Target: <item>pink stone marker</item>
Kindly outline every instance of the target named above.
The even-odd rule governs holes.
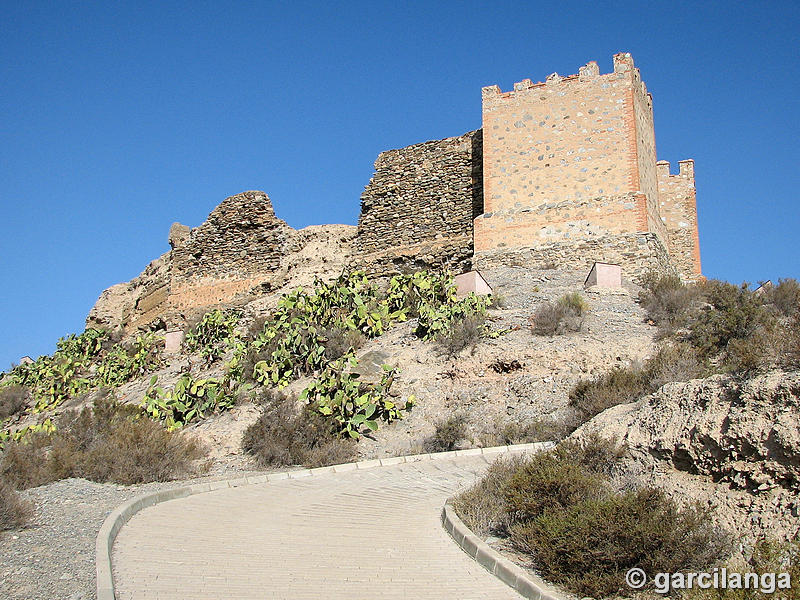
[[[472,292],[478,295],[488,295],[492,294],[492,289],[483,277],[478,271],[470,271],[459,275],[454,278],[454,282],[457,288],[457,295],[460,297],[466,296]]]
[[[605,288],[610,288],[621,287],[621,265],[595,262],[592,267],[585,281],[584,286],[587,287],[595,286]]]

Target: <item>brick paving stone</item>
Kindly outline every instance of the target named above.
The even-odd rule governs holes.
[[[488,465],[482,456],[465,456],[444,460],[409,463],[372,469],[319,475],[214,491],[160,504],[137,513],[119,533],[112,553],[118,600],[326,599],[509,600],[521,597],[462,552],[440,525],[440,513],[446,498],[473,482]]]

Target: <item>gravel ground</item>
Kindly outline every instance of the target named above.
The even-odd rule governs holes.
[[[12,600],[91,600],[95,598],[95,545],[97,533],[107,516],[117,507],[130,499],[146,492],[183,486],[192,483],[256,473],[239,465],[218,465],[212,473],[205,477],[171,482],[129,486],[96,483],[80,479],[68,479],[25,491],[20,494],[35,503],[35,516],[25,529],[0,533],[0,598]]]

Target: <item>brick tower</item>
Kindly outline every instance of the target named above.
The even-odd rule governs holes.
[[[680,176],[669,176],[669,167],[657,166],[652,100],[629,53],[615,54],[613,73],[601,74],[595,61],[581,68],[576,76],[562,77],[552,73],[542,84],[526,80],[515,84],[513,91],[503,92],[496,86],[483,87],[483,188],[484,212],[474,222],[475,263],[513,262],[529,264],[552,263],[581,268],[596,260],[624,264],[630,277],[651,269],[664,270],[674,266],[687,279],[700,274],[699,250],[692,161],[682,161]]]

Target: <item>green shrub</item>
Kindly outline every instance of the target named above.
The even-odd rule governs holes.
[[[349,462],[356,458],[355,444],[352,440],[339,438],[338,433],[331,420],[322,416],[314,405],[306,405],[298,411],[296,403],[280,393],[270,393],[264,403],[264,408],[258,420],[245,431],[242,443],[243,450],[255,457],[261,467],[272,467],[292,465],[303,465],[312,467]]]
[[[650,390],[646,375],[643,369],[637,365],[629,367],[617,367],[593,379],[579,381],[572,389],[569,396],[569,405],[577,411],[582,421],[588,421],[596,415],[613,406],[633,402]]]
[[[800,310],[800,284],[797,280],[790,278],[785,279],[780,279],[778,285],[774,286],[767,291],[765,295],[765,299],[768,303],[772,304],[779,313],[788,317],[792,316]]]
[[[652,393],[668,382],[685,381],[705,375],[708,371],[691,345],[679,342],[661,344],[657,353],[642,365],[634,364],[628,367],[617,367],[592,379],[579,381],[570,391],[569,404],[576,412],[578,419],[581,423],[589,420],[601,412],[613,406],[633,402],[645,395]]]
[[[577,291],[562,296],[557,302],[547,302],[538,307],[531,319],[531,328],[533,333],[537,335],[548,336],[564,334],[568,331],[580,331],[589,307]]]
[[[688,381],[692,379],[708,376],[709,369],[700,358],[693,346],[685,342],[673,341],[660,345],[656,354],[645,362],[644,374],[647,381],[647,389],[646,393],[650,393],[658,389],[667,383]]]
[[[642,283],[643,288],[639,295],[639,303],[645,310],[648,318],[662,327],[663,332],[671,332],[677,326],[684,322],[687,316],[695,307],[698,296],[696,287],[684,284],[677,275],[664,275],[654,272],[650,272],[644,276]]]
[[[433,453],[451,451],[456,449],[457,444],[468,437],[468,419],[464,413],[456,413],[443,420],[436,423],[433,435],[423,441],[423,447],[426,452]]]
[[[606,484],[598,475],[590,472],[575,461],[566,458],[555,452],[541,452],[532,456],[511,478],[504,489],[506,511],[512,522],[526,521],[542,516],[545,512],[561,509],[567,509],[584,500],[601,497],[606,491]]]
[[[29,404],[32,396],[29,388],[19,385],[10,384],[0,387],[0,421],[19,413],[23,411]]]
[[[724,367],[735,373],[746,375],[775,365],[785,357],[784,346],[788,340],[784,338],[786,331],[776,323],[768,323],[755,330],[745,338],[736,338],[729,341],[722,356]]]
[[[585,498],[561,509],[550,509],[529,520],[513,524],[510,529],[510,538],[515,548],[533,556],[537,568],[543,577],[581,595],[599,598],[631,591],[625,584],[625,572],[635,566],[649,573],[705,569],[728,553],[730,543],[710,525],[708,511],[694,507],[680,507],[658,490],[646,488],[636,491]]]
[[[700,570],[708,567],[728,552],[730,539],[712,527],[709,512],[695,507],[681,507],[659,491],[650,488],[621,492],[612,487],[611,480],[624,451],[614,441],[592,436],[582,440],[561,442],[555,449],[491,466],[484,478],[454,499],[454,508],[469,527],[483,536],[488,533],[507,537],[516,550],[529,555],[535,568],[547,579],[583,596],[602,597],[631,591],[624,587],[624,575],[629,568],[640,567],[650,574],[663,571]]]
[[[490,534],[501,535],[506,534],[510,522],[506,507],[504,491],[508,482],[524,463],[527,458],[523,455],[502,456],[493,462],[482,477],[468,489],[454,497],[452,501],[453,507],[461,519],[470,530],[482,537]]]
[[[7,443],[0,462],[0,475],[17,488],[33,487],[68,477],[80,477],[100,482],[112,481],[123,484],[131,484],[170,480],[191,473],[192,461],[202,456],[203,452],[199,445],[191,439],[165,431],[160,425],[144,417],[137,407],[130,405],[121,405],[111,400],[98,399],[92,408],[86,408],[79,412],[68,412],[62,415],[54,432],[33,434],[20,441]]]
[[[199,352],[208,365],[215,362],[233,348],[238,338],[235,328],[239,321],[240,316],[238,312],[230,310],[226,311],[215,309],[204,315],[198,324],[187,334],[185,342],[187,349],[191,352]]]
[[[580,440],[566,440],[551,450],[560,460],[580,465],[584,469],[591,473],[608,476],[614,473],[625,453],[625,448],[612,438],[606,438],[594,432]]]
[[[440,350],[445,354],[452,357],[457,355],[464,349],[474,349],[486,331],[485,315],[481,313],[474,314],[465,316],[459,320],[453,321],[447,329],[437,335],[435,339]]]
[[[614,441],[594,435],[580,441],[565,441],[551,450],[532,455],[521,455],[499,460],[491,465],[486,475],[471,488],[455,497],[453,501],[457,512],[474,531],[499,533],[506,531],[508,525],[529,513],[540,513],[556,505],[570,505],[584,497],[580,493],[581,488],[593,497],[608,485],[602,478],[613,473],[625,450]],[[567,476],[571,473],[579,473],[578,479],[573,481]]]
[[[33,511],[30,503],[21,499],[19,495],[7,482],[0,478],[0,531],[20,528],[26,525],[32,515]]]
[[[709,365],[716,371],[746,374],[783,363],[792,364],[792,320],[800,302],[800,284],[792,279],[782,279],[778,285],[757,294],[750,290],[747,285],[737,286],[722,281],[712,280],[693,285],[685,285],[676,276],[660,276],[651,274],[645,279],[639,302],[647,309],[648,316],[661,326],[663,335],[673,335],[678,341],[691,343],[695,352],[686,352],[684,360],[675,360],[674,366],[680,371],[694,372],[694,377],[711,372]],[[683,375],[667,374],[663,381],[686,379]]]
[[[706,357],[712,356],[724,351],[731,340],[742,340],[747,338],[757,330],[774,319],[755,294],[745,286],[735,286],[725,282],[711,280],[701,286],[702,295],[707,304],[705,307],[693,314],[688,323],[689,331],[688,339],[698,350],[701,356]]]

